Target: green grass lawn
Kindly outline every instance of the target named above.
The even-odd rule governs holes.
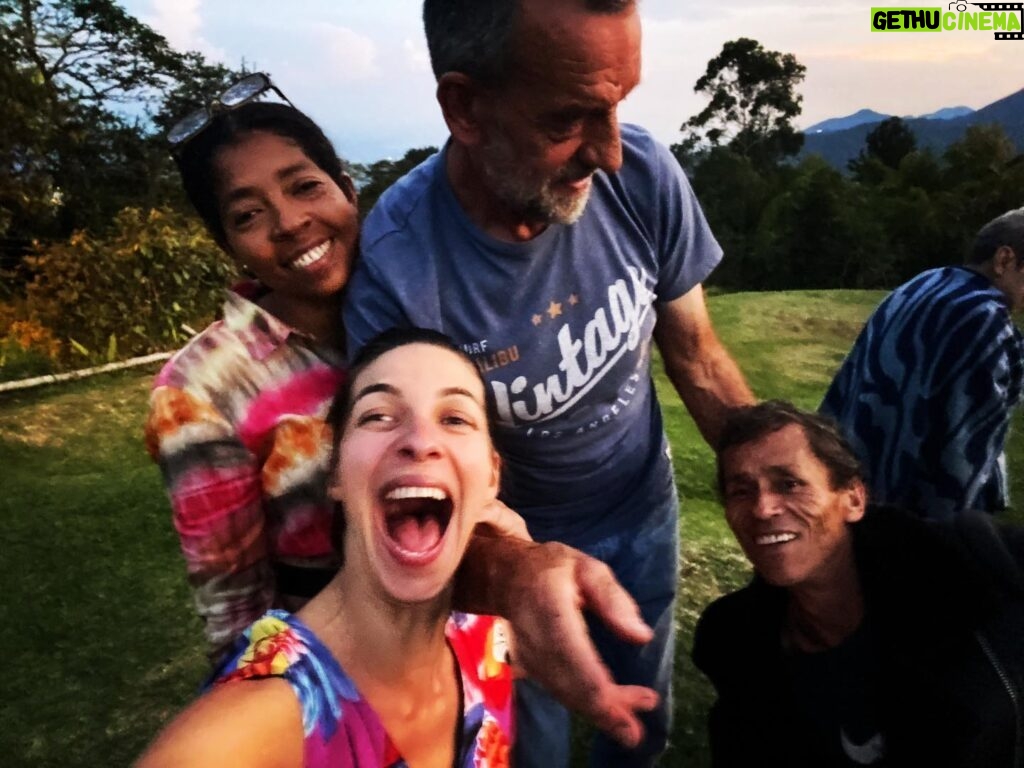
[[[106,376],[78,383],[0,397],[0,518],[3,522],[0,621],[10,664],[0,702],[0,765],[71,768],[129,764],[165,720],[191,697],[205,672],[198,621],[194,616],[160,478],[144,451],[140,434],[151,371]],[[720,295],[709,301],[716,327],[760,398],[781,397],[813,409],[859,328],[884,293],[848,291]],[[713,598],[744,583],[750,574],[722,519],[712,486],[712,455],[661,373],[657,374],[682,498],[683,566],[678,614],[681,628],[676,691],[676,722],[671,749],[661,764],[697,768],[707,765],[704,717],[712,693],[688,660],[693,628],[701,609]],[[1015,498],[1024,498],[1024,467],[1014,472],[1024,451],[1020,426],[1011,437],[1010,452]]]
[[[183,568],[160,479],[143,448],[141,430],[151,371],[102,378],[0,398],[0,462],[3,492],[0,496],[3,542],[0,570],[5,597],[0,614],[10,665],[6,673],[0,733],[0,763],[15,766],[110,766],[130,764],[162,722],[191,696],[205,669],[198,620],[192,616]]]

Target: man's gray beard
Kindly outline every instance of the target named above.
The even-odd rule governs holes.
[[[586,207],[590,192],[590,185],[580,192],[569,194],[560,194],[552,190],[552,179],[548,178],[538,181],[525,175],[521,166],[512,155],[510,146],[503,136],[490,141],[483,149],[482,168],[486,182],[493,194],[513,212],[527,221],[539,221],[549,224],[571,225],[579,219]]]

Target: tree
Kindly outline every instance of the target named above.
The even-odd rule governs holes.
[[[802,98],[794,89],[804,78],[806,68],[792,55],[766,50],[756,41],[746,37],[725,43],[720,54],[708,62],[706,71],[697,81],[694,90],[711,98],[710,102],[700,113],[690,118],[681,128],[684,134],[683,141],[672,149],[683,162],[711,148],[725,146],[759,164],[770,164],[799,151],[804,137],[792,127],[792,120],[800,114]]]
[[[848,163],[848,168],[859,180],[867,182],[877,181],[880,176],[879,169],[871,161],[875,161],[886,168],[893,170],[897,169],[904,158],[916,149],[916,138],[913,132],[901,118],[893,116],[882,121],[867,135],[865,146],[856,157]]]
[[[172,49],[163,37],[125,12],[112,0],[0,0],[0,88],[6,115],[0,123],[0,202],[6,214],[0,225],[10,242],[26,242],[32,238],[59,239],[80,228],[104,229],[124,205],[155,206],[165,201],[171,166],[163,142],[154,139],[154,117],[162,117],[173,99],[228,75],[226,68],[206,65],[199,54],[181,54]],[[131,115],[122,111],[132,104]]]
[[[765,262],[765,274],[759,287],[779,289],[833,288],[863,286],[865,269],[872,269],[872,259],[878,257],[877,239],[880,234],[873,230],[873,222],[863,214],[863,204],[856,187],[819,156],[809,156],[789,174],[785,190],[770,201],[759,223],[753,251]]]
[[[95,106],[143,98],[158,99],[158,90],[167,85],[180,58],[160,35],[132,17],[110,0],[0,0],[0,20],[8,31],[10,51],[41,83],[53,108],[63,101],[74,101]]]
[[[783,191],[783,173],[756,168],[749,158],[741,156],[723,146],[708,151],[699,163],[691,170],[691,183],[716,238],[727,255],[711,277],[712,284],[730,288],[750,288],[764,286],[771,268],[758,252],[754,240],[758,225],[767,205]]]
[[[401,177],[439,150],[435,147],[409,149],[400,160],[396,161],[386,159],[375,162],[368,166],[354,165],[349,169],[359,189],[359,207],[361,215],[365,217],[382,193]]]
[[[28,315],[62,344],[65,355],[78,354],[95,361],[177,347],[186,339],[181,323],[199,328],[211,321],[223,300],[223,288],[236,272],[231,260],[216,246],[196,216],[184,216],[174,211],[125,208],[116,215],[102,237],[78,230],[66,240],[38,246],[28,258],[34,275],[27,289]]]
[[[1024,155],[1020,154],[1002,127],[997,124],[969,126],[961,139],[948,147],[943,156],[945,166],[942,174],[944,191],[939,200],[943,224],[950,232],[948,238],[949,258],[955,260],[961,257],[979,227],[999,214],[1021,205],[1021,191],[1024,187]]]
[[[53,209],[53,179],[47,171],[45,158],[33,151],[39,136],[49,130],[45,118],[47,100],[41,84],[17,67],[9,54],[11,42],[6,36],[0,36],[0,103],[4,104],[4,119],[0,121],[0,239],[15,225],[18,212],[31,218],[47,217]]]

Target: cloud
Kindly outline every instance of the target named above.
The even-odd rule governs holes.
[[[201,0],[151,0],[151,13],[141,17],[143,21],[163,35],[174,48],[183,51],[197,50],[210,59],[225,61],[226,55],[224,51],[208,42],[203,36],[201,30],[203,24],[200,10]]]
[[[927,35],[871,34],[869,2],[857,0],[641,0],[644,34],[643,81],[619,111],[622,119],[643,124],[664,142],[678,141],[680,124],[703,107],[707,98],[692,92],[695,82],[726,41],[746,36],[760,41],[766,49],[792,53],[807,67],[807,80],[798,88],[804,97],[803,125],[869,107],[895,114],[919,114],[958,104],[980,107],[1021,88],[1018,44],[993,41],[991,32],[962,32]],[[201,0],[118,0],[127,10],[165,35],[175,47],[198,50],[236,67],[241,61],[269,71],[290,98],[324,124],[343,152],[358,160],[372,161],[386,155],[399,156],[410,147],[443,141],[447,134],[437,106],[419,15],[421,0],[303,0],[289,3],[278,0],[246,0],[246,4]]]
[[[377,62],[377,48],[375,42],[370,38],[354,31],[349,27],[333,24],[322,23],[313,26],[312,35],[315,46],[322,46],[322,53],[326,58],[326,63],[330,70],[322,73],[333,80],[351,81],[370,79],[381,74]]]
[[[403,48],[410,71],[417,72],[432,72],[428,49],[424,40],[414,40],[407,38],[403,41]]]

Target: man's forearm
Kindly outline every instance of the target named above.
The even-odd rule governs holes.
[[[655,340],[662,356],[666,372],[708,444],[715,449],[727,413],[731,408],[754,403],[755,399],[738,367],[716,335],[705,304],[702,286],[697,285],[681,297],[658,306],[658,317],[654,332]]]
[[[701,354],[687,358],[665,356],[666,372],[708,444],[715,447],[727,413],[731,408],[754,403],[756,399],[735,362],[716,338],[712,343],[705,345]]]

